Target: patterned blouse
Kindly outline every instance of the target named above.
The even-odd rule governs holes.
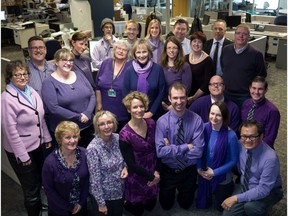
[[[124,186],[124,179],[120,179],[121,172],[126,165],[120,151],[119,146],[119,135],[114,133],[113,132],[111,139],[111,146],[104,142],[100,137],[96,135],[94,139],[90,143],[87,148],[87,160],[88,168],[90,175],[90,192],[95,198],[97,202],[98,206],[102,206],[106,205],[104,200],[115,200],[123,198]]]

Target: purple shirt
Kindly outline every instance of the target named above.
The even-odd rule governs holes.
[[[70,215],[75,205],[69,202],[70,193],[73,187],[73,181],[75,173],[77,173],[80,179],[79,183],[80,191],[80,198],[78,203],[82,206],[85,204],[89,193],[89,174],[86,160],[85,149],[81,147],[77,147],[80,151],[80,157],[78,166],[75,168],[68,168],[61,163],[54,150],[46,159],[43,166],[42,174],[43,184],[48,201],[49,207],[52,211],[58,214],[65,215]]]
[[[189,110],[190,110],[198,114],[202,119],[204,123],[208,122],[209,118],[209,110],[211,106],[212,102],[211,99],[211,95],[207,95],[207,96],[200,97],[195,101],[193,102],[189,108]],[[235,103],[230,100],[228,100],[224,99],[225,104],[226,104],[229,111],[230,117],[230,122],[229,126],[237,133],[239,128],[238,128],[240,124],[240,112],[238,107]]]
[[[90,193],[94,196],[96,201],[99,206],[105,206],[105,200],[115,200],[123,198],[124,186],[124,179],[120,178],[121,172],[125,165],[124,160],[121,154],[119,147],[119,135],[114,133],[113,132],[111,140],[111,146],[109,147],[99,136],[95,136],[95,137],[90,143],[87,148],[87,159],[88,167],[90,175]]]
[[[167,89],[175,82],[179,82],[183,83],[186,87],[187,88],[187,92],[190,92],[192,83],[192,75],[191,70],[188,63],[186,62],[185,61],[180,71],[176,71],[175,68],[176,67],[171,67],[163,68],[166,82]]]
[[[42,82],[43,84],[44,79],[45,79],[53,73],[56,69],[55,64],[47,61],[45,59],[45,63],[44,68],[42,71],[37,68],[33,63],[32,60],[27,60],[27,64],[29,68],[30,75],[29,76],[29,80],[28,84],[41,96]]]
[[[75,55],[74,63],[73,64],[72,71],[76,71],[82,73],[87,79],[91,85],[94,90],[96,87],[95,81],[94,81],[91,68],[91,60],[88,56],[84,55]]]
[[[273,188],[281,186],[280,165],[276,152],[265,143],[261,142],[256,148],[252,150],[252,163],[249,176],[249,181],[248,185],[249,189],[245,192],[237,195],[238,202],[243,202],[263,199],[263,198],[267,197]],[[241,182],[243,185],[244,178],[244,174],[247,157],[247,151],[242,144],[238,144],[240,145],[240,158],[238,164],[238,168],[241,174]]]
[[[42,88],[42,97],[49,114],[50,130],[54,132],[55,128],[61,121],[65,120],[69,120],[74,122],[79,125],[80,129],[88,127],[92,124],[93,114],[96,103],[95,93],[92,88],[90,84],[83,74],[75,72],[76,74],[76,81],[72,84],[65,84],[57,80],[51,76],[44,80]],[[80,119],[81,113],[85,114],[90,120],[86,123],[81,123]]]
[[[124,66],[120,74],[116,76],[114,80],[113,81],[114,65],[113,60],[114,59],[111,58],[104,60],[97,75],[96,81],[97,85],[96,90],[100,90],[101,94],[102,102],[102,108],[111,112],[115,114],[117,118],[118,121],[128,121],[129,119],[129,115],[126,108],[125,107],[122,102],[123,97],[122,92],[124,77],[127,69],[132,63],[132,61],[128,61]],[[116,97],[112,97],[108,96],[108,91],[112,88],[116,93]]]
[[[271,102],[266,98],[263,99],[263,100],[257,103],[256,102],[256,107],[254,113],[254,119],[261,123],[262,124],[264,128],[264,133],[263,131],[264,136],[263,138],[264,142],[268,144],[270,147],[274,148],[274,143],[277,136],[280,123],[280,113],[277,107]],[[252,99],[247,99],[243,104],[241,111],[241,118],[243,122],[247,119],[248,113],[253,104],[253,103]]]
[[[180,157],[186,161],[188,166],[196,164],[197,160],[201,158],[204,145],[204,129],[203,122],[200,116],[191,111],[186,110],[183,116],[182,115],[183,121],[184,135],[185,143],[178,145],[176,143],[177,127],[177,122],[179,117],[175,114],[173,110],[168,111],[168,112],[158,119],[156,126],[156,133],[155,138],[157,158],[161,158],[161,162],[172,168],[177,170],[177,162],[176,157]],[[168,138],[170,145],[164,145],[164,138]],[[187,145],[193,143],[193,147],[190,151]]]

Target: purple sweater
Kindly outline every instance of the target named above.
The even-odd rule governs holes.
[[[121,73],[112,81],[113,74],[114,72],[113,61],[112,57],[108,59],[104,60],[101,65],[100,69],[97,75],[96,82],[97,86],[96,90],[100,90],[102,99],[102,107],[104,110],[108,110],[116,115],[118,121],[128,121],[129,119],[129,115],[126,108],[125,107],[122,102],[123,97],[122,92],[124,77],[128,67],[132,64],[132,61],[128,61],[123,68]],[[112,87],[116,93],[116,97],[110,97],[108,96],[108,92]]]
[[[60,82],[51,76],[45,79],[42,86],[42,98],[44,102],[45,108],[47,108],[49,114],[50,130],[54,132],[56,127],[61,121],[65,120],[69,120],[74,122],[79,125],[80,129],[88,127],[92,124],[93,114],[94,109],[96,104],[96,100],[95,93],[92,88],[90,84],[83,74],[75,72],[77,77],[75,82],[71,85]],[[90,120],[86,123],[81,123],[80,119],[81,113],[85,114]]]

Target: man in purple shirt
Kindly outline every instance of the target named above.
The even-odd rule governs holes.
[[[268,214],[268,209],[282,199],[283,193],[281,184],[280,167],[279,160],[275,151],[268,146],[263,140],[263,129],[261,124],[254,120],[251,121],[247,120],[241,124],[240,129],[241,138],[240,141],[242,145],[240,145],[240,158],[238,164],[238,168],[242,175],[241,178],[241,183],[235,189],[232,196],[228,198],[221,204],[224,209],[223,216],[245,215],[250,216],[264,216]]]
[[[204,123],[208,121],[209,111],[212,103],[216,101],[224,101],[228,108],[230,115],[230,120],[229,127],[231,128],[237,133],[239,125],[240,125],[240,112],[238,107],[233,101],[229,100],[224,97],[224,93],[225,87],[224,82],[222,77],[218,75],[214,75],[210,80],[208,88],[209,88],[210,95],[203,96],[198,98],[197,100],[193,102],[189,108],[189,110],[190,110],[198,114],[202,119]]]
[[[270,101],[265,97],[268,89],[268,84],[264,77],[256,76],[250,83],[250,91],[251,99],[247,99],[243,104],[241,111],[241,118],[243,122],[248,118],[249,112],[254,104],[255,105],[253,116],[250,115],[252,120],[254,119],[261,123],[264,129],[263,135],[263,139],[270,147],[274,149],[274,143],[277,136],[280,123],[280,113],[277,107]]]
[[[190,208],[193,202],[196,185],[197,173],[196,166],[197,160],[201,158],[204,145],[204,128],[202,118],[193,112],[186,109],[187,101],[187,95],[186,88],[183,83],[176,82],[171,85],[169,92],[169,100],[173,108],[157,120],[155,139],[157,157],[161,159],[160,172],[161,179],[160,183],[159,202],[164,210],[168,210],[172,208],[175,200],[176,188],[177,190],[177,200],[180,207],[184,209]],[[183,135],[181,139],[179,138],[180,134]]]

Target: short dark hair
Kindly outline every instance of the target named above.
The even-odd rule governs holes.
[[[190,37],[191,44],[194,39],[198,39],[202,41],[203,44],[207,41],[207,37],[206,36],[203,32],[199,31],[198,32],[194,32]]]
[[[257,128],[257,132],[259,136],[262,134],[263,134],[263,125],[259,122],[255,120],[245,120],[244,123],[243,121],[239,127],[239,132],[241,133],[242,126],[243,127],[249,127],[247,128],[255,126]]]
[[[29,74],[29,69],[27,65],[20,60],[14,60],[16,61],[12,61],[8,62],[6,68],[4,78],[5,76],[5,83],[8,84],[10,83],[10,79],[12,78],[13,74],[17,68],[23,69],[27,71]]]
[[[185,85],[183,83],[179,82],[174,82],[169,88],[169,97],[171,97],[171,92],[173,88],[177,90],[181,90],[180,89],[185,91],[185,95],[187,96],[188,92],[187,94],[187,89]]]
[[[223,124],[224,126],[228,126],[230,122],[230,115],[227,105],[226,106],[225,102],[221,101],[217,101],[213,103],[212,103],[209,110],[209,115],[211,110],[211,109],[213,105],[217,106],[219,109],[221,113],[223,120]]]
[[[257,76],[251,80],[250,85],[251,87],[253,82],[257,82],[264,83],[264,86],[266,90],[268,87],[268,83],[264,77],[260,76]]]
[[[71,39],[74,41],[78,41],[87,40],[88,38],[87,34],[83,32],[77,32],[73,34]]]
[[[28,47],[30,47],[31,42],[34,41],[42,41],[45,45],[44,39],[42,37],[38,36],[33,36],[29,38],[28,43]]]
[[[188,21],[182,18],[181,18],[177,20],[174,25],[174,29],[176,26],[176,25],[181,24],[186,24],[187,30],[189,30],[189,25]]]

